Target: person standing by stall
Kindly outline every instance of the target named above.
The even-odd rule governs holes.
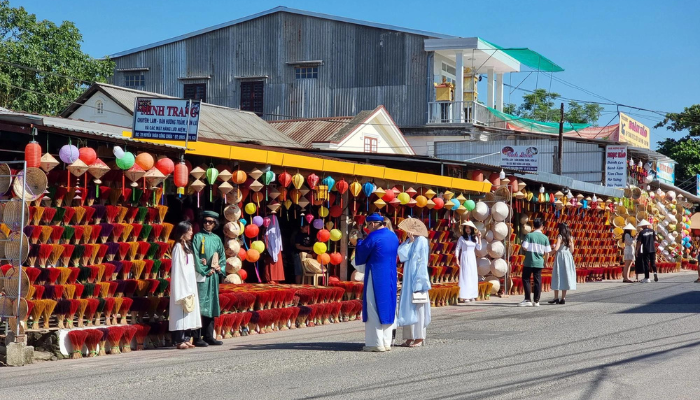
[[[303,272],[303,267],[300,253],[305,252],[309,253],[314,250],[311,246],[310,225],[307,224],[302,226],[300,231],[296,234],[294,244],[294,262],[295,284],[302,284]]]
[[[574,250],[574,240],[570,230],[566,223],[559,223],[558,228],[559,232],[555,246],[555,256],[552,276],[551,287],[554,291],[554,299],[548,302],[550,304],[565,304],[567,291],[576,290],[576,276],[575,265],[572,253]],[[558,296],[561,290],[561,298]]]
[[[220,316],[219,295],[219,281],[225,277],[224,269],[221,265],[226,259],[224,247],[220,237],[212,232],[218,227],[219,214],[212,211],[203,211],[202,230],[193,237],[193,245],[194,257],[201,316],[202,316],[202,329],[195,334],[195,346],[204,347],[211,345],[223,345],[214,335],[214,318]]]
[[[481,250],[482,243],[481,240],[481,233],[471,221],[465,221],[462,225],[462,235],[458,240],[455,251],[455,256],[457,264],[459,268],[459,279],[458,283],[460,290],[458,298],[460,302],[464,302],[475,301],[478,296],[478,282],[479,278],[477,270],[477,263],[475,250]]]
[[[638,228],[642,228],[637,237],[637,253],[641,256],[641,261],[639,264],[641,271],[635,271],[638,273],[644,273],[644,279],[640,282],[645,283],[650,283],[650,269],[654,274],[654,282],[658,281],[657,271],[655,262],[656,254],[656,245],[655,240],[656,234],[652,228],[651,224],[645,219],[638,224]]]
[[[427,327],[431,321],[431,312],[428,292],[431,288],[428,270],[429,253],[428,232],[423,222],[414,218],[408,218],[399,223],[399,228],[407,233],[407,240],[397,248],[400,261],[404,263],[401,293],[399,303],[397,325],[403,327],[403,347],[417,347],[422,346],[427,334]]]
[[[186,349],[194,347],[190,342],[192,331],[202,328],[194,261],[194,256],[191,244],[193,233],[192,224],[187,221],[182,221],[176,227],[174,233],[175,243],[172,253],[172,263],[170,289],[169,316],[169,328],[171,332],[173,344],[179,349]]]
[[[541,273],[544,266],[547,255],[551,252],[551,248],[549,240],[542,232],[542,219],[536,218],[533,222],[534,231],[526,235],[525,239],[522,244],[522,248],[526,251],[523,267],[522,277],[525,299],[517,306],[532,306],[539,307],[539,303],[541,292]],[[534,279],[534,298],[531,300],[531,285],[530,280],[532,276]]]
[[[635,238],[631,233],[636,229],[632,224],[628,223],[623,229],[623,235],[622,239],[625,247],[624,246],[623,258],[624,262],[623,277],[623,283],[633,283],[629,275],[632,263],[635,261]]]
[[[358,242],[355,259],[356,268],[360,269],[364,264],[364,279],[362,316],[365,323],[365,345],[363,351],[382,352],[391,350],[392,334],[393,325],[395,321],[397,300],[397,253],[399,242],[397,236],[384,226],[384,219],[380,214],[374,213],[367,217],[366,221],[369,233],[365,239]]]

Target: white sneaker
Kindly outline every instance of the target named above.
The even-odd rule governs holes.
[[[639,282],[644,283],[649,283],[651,282],[650,279],[646,278],[644,279],[643,279]]]
[[[539,302],[534,302],[533,305],[535,307],[539,307],[540,306]]]
[[[532,302],[528,300],[524,300],[517,305],[520,307],[529,307],[533,306],[533,304]]]

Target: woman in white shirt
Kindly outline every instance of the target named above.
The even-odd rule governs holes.
[[[172,340],[177,349],[186,349],[196,347],[189,342],[192,336],[192,331],[201,328],[201,319],[194,263],[194,257],[191,244],[193,233],[192,224],[186,220],[178,224],[174,233],[175,244],[172,253],[169,313],[169,329],[172,335]]]

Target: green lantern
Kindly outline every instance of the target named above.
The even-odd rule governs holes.
[[[463,203],[463,205],[467,211],[472,211],[475,207],[475,203],[473,200],[469,199]]]
[[[210,186],[210,202],[213,202],[213,185],[218,177],[219,173],[217,169],[212,166],[206,170],[206,179]]]

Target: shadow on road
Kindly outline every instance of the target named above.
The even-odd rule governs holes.
[[[363,344],[358,343],[338,342],[316,342],[312,343],[281,343],[237,346],[229,349],[233,351],[248,350],[252,351],[267,350],[296,350],[317,351],[340,352],[357,352],[362,350]]]
[[[692,291],[678,294],[660,299],[620,312],[619,314],[655,313],[696,313],[700,312],[700,291]]]

